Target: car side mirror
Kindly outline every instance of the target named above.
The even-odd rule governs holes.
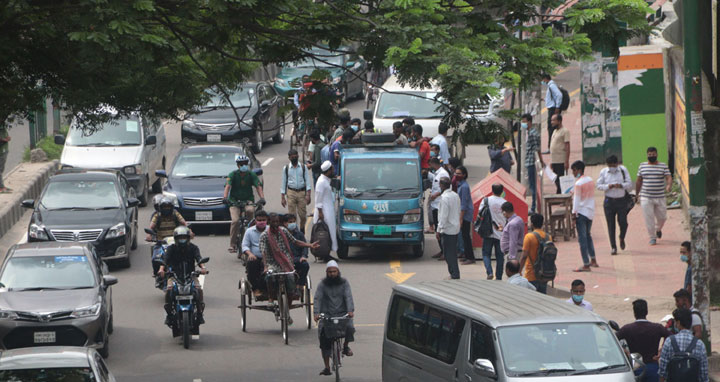
[[[114,285],[118,283],[118,279],[116,277],[108,275],[104,275],[103,278],[103,283],[105,287],[108,287]]]
[[[270,101],[268,100],[263,100],[260,105],[262,109],[263,108],[266,108],[270,106]]]
[[[167,174],[166,170],[156,170],[155,173],[156,176],[164,178],[167,178]]]
[[[373,110],[364,110],[363,113],[363,119],[367,121],[368,120],[373,120]]]
[[[65,141],[65,136],[59,134],[54,136],[54,143],[58,145],[64,145]]]
[[[432,186],[432,180],[428,179],[423,179],[423,185],[422,183],[423,188],[423,192],[424,191],[431,188]]]
[[[210,259],[208,258],[210,257],[206,257],[202,258],[202,259],[198,261],[198,264],[203,264],[208,263]]]
[[[478,359],[474,362],[473,367],[476,373],[482,376],[492,378],[496,378],[497,375],[494,367],[491,361],[487,359]]]
[[[346,67],[351,68],[355,66],[356,62],[354,61],[347,61],[346,63]]]
[[[263,171],[262,168],[256,168],[252,170],[257,176],[259,176],[263,175]]]
[[[341,186],[341,180],[336,178],[332,178],[330,184],[331,182],[331,187],[336,190],[339,190]]]
[[[128,198],[127,203],[127,207],[135,207],[139,206],[140,202],[139,199],[135,198]]]
[[[34,209],[34,199],[26,199],[28,200],[23,200],[21,203],[22,207],[32,209]]]
[[[146,136],[145,143],[147,145],[155,145],[157,142],[157,138],[155,135],[151,135],[147,137]]]
[[[613,320],[611,320],[607,322],[611,328],[616,331],[620,330],[620,328],[617,322]]]

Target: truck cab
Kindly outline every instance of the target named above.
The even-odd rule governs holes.
[[[421,257],[424,251],[424,237],[423,232],[424,222],[423,199],[424,183],[422,179],[419,155],[415,149],[394,144],[394,134],[365,134],[362,145],[345,145],[341,153],[341,176],[337,191],[338,199],[338,257],[343,258],[348,256],[349,246],[388,245],[411,246],[414,257]],[[372,140],[379,143],[368,143]]]

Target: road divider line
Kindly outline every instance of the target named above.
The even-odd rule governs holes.
[[[262,163],[262,165],[260,166],[264,167],[266,166],[273,161],[274,158],[272,157],[267,159]]]

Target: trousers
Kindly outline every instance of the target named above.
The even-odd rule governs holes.
[[[548,151],[550,148],[550,146],[552,135],[555,129],[552,125],[551,123],[551,119],[552,117],[555,113],[556,108],[552,107],[547,109],[547,120],[548,140]]]
[[[504,263],[504,254],[501,249],[500,240],[495,238],[489,237],[491,238],[483,238],[483,246],[482,248],[483,262],[485,266],[487,275],[493,275],[492,265],[491,261],[493,249],[494,249],[496,260],[496,268],[495,275],[496,279],[500,280],[502,279]]]
[[[609,237],[612,250],[613,249],[617,249],[616,242],[616,219],[620,229],[620,239],[623,241],[626,235],[628,226],[627,217],[628,213],[625,198],[610,198],[606,197],[603,204],[604,212],[607,224]]]
[[[591,259],[595,259],[595,253],[593,241],[591,235],[592,220],[581,214],[578,214],[576,225],[577,232],[583,264],[586,266],[590,265]]]
[[[461,227],[461,232],[463,244],[464,253],[466,260],[475,261],[473,248],[472,243],[472,223],[469,221],[463,220]]]
[[[565,167],[564,163],[551,163],[551,168],[553,172],[557,175],[557,177],[555,181],[556,189],[556,193],[561,195],[562,191],[560,187],[560,182],[559,178],[565,175]]]
[[[533,213],[536,211],[537,191],[537,182],[536,169],[535,164],[531,166],[526,166],[527,173],[528,177],[528,186],[532,200],[531,205],[530,212]]]
[[[445,258],[448,268],[448,270],[452,279],[460,279],[460,273],[457,256],[457,240],[458,236],[456,233],[455,235],[441,234],[441,242],[443,250],[443,254]]]
[[[230,234],[230,247],[237,248],[238,240],[242,240],[242,238],[238,238],[238,234],[240,229],[240,222],[239,222],[242,212],[241,208],[234,206],[230,206],[229,209],[231,217]],[[252,205],[245,205],[245,216],[248,223],[254,216],[255,207]]]
[[[651,240],[657,239],[656,231],[661,231],[666,220],[667,207],[665,198],[655,198],[641,197],[640,202],[643,212],[646,228],[649,236]]]
[[[287,189],[286,198],[288,211],[289,213],[298,217],[299,226],[303,231],[306,223],[307,215],[306,191],[298,191],[290,189]]]

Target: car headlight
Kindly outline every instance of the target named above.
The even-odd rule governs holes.
[[[353,223],[360,224],[362,223],[362,219],[360,214],[357,211],[348,209],[343,209],[344,220],[349,223]]]
[[[417,209],[408,210],[403,216],[402,223],[403,224],[415,223],[419,221],[421,216],[421,209],[417,208]]]
[[[163,196],[168,198],[172,200],[173,202],[173,204],[176,208],[179,207],[179,204],[177,195],[174,193],[166,191],[163,191]]]
[[[123,171],[126,175],[130,175],[141,174],[142,172],[142,167],[139,163],[135,165],[127,166],[123,167]]]
[[[126,233],[126,229],[125,224],[126,223],[122,222],[115,225],[108,230],[106,237],[107,239],[119,237],[124,236]]]
[[[182,122],[182,128],[194,129],[195,128],[195,124],[193,121],[187,120]]]
[[[96,304],[74,310],[71,317],[78,318],[95,316],[99,315],[101,308],[101,303],[96,303]]]
[[[18,317],[16,313],[16,312],[9,310],[0,310],[0,319],[14,319]]]
[[[34,223],[30,225],[30,226],[28,234],[30,238],[32,238],[42,240],[49,240],[49,238],[46,231],[44,226],[42,225],[36,224]]]
[[[238,125],[237,123],[232,127],[237,128],[238,128],[241,130],[248,130],[252,128],[253,124],[253,119],[251,118],[249,119],[244,120]]]
[[[340,83],[342,79],[341,77],[337,77],[332,80],[332,83],[336,85]]]
[[[275,81],[275,84],[280,87],[288,87],[287,81],[281,78],[277,78]]]

